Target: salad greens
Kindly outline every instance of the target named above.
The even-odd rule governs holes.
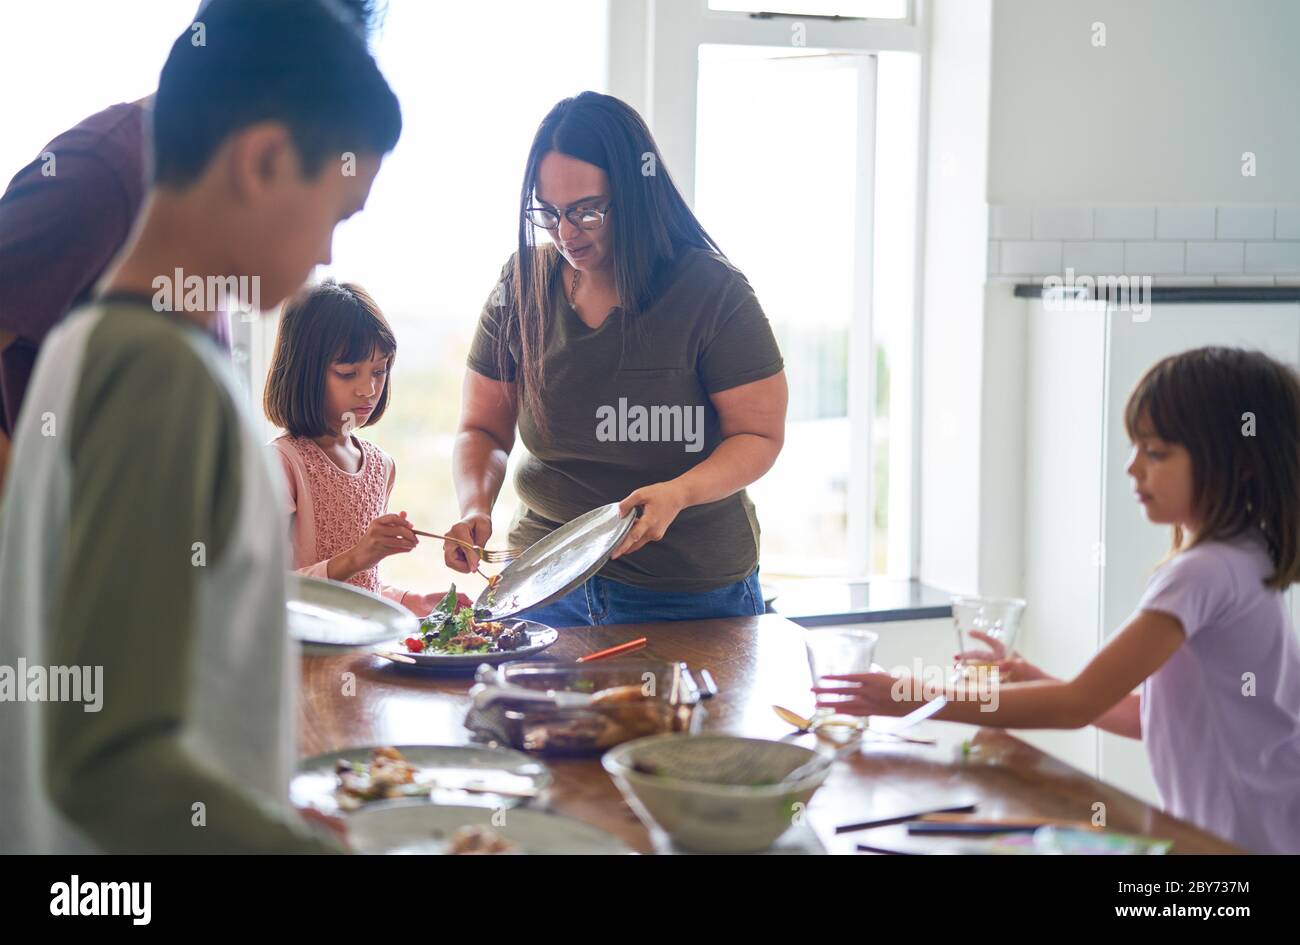
[[[432,653],[444,655],[461,655],[513,650],[528,644],[528,634],[521,623],[509,629],[499,622],[477,621],[472,607],[457,607],[456,589],[454,583],[438,606],[422,620],[417,633],[401,641],[411,653]]]
[[[474,631],[474,610],[470,607],[456,608],[457,599],[454,582],[445,597],[428,617],[422,622],[421,631],[425,637],[426,649],[435,649],[450,654],[487,651],[490,647],[490,643],[468,648],[451,644],[453,638],[463,633],[470,633]],[[429,634],[435,635],[436,639],[430,640]]]

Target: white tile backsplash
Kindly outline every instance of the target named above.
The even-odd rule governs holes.
[[[1028,208],[992,206],[990,210],[989,237],[996,240],[1009,239],[1018,239],[1027,240],[1032,238],[1032,211]]]
[[[1124,272],[1124,243],[1116,241],[1104,241],[1072,242],[1068,241],[1063,244],[1063,269],[1072,269],[1078,274],[1117,274]]]
[[[1093,236],[1093,212],[1091,208],[1035,208],[1032,213],[1032,239],[1037,240],[1090,240]]]
[[[1004,282],[1054,274],[1064,276],[1066,268],[1078,275],[1150,275],[1165,284],[1215,284],[1215,276],[1242,277],[1239,282],[1225,281],[1220,284],[1291,284],[1300,270],[1300,207],[1214,206],[1140,206],[1056,207],[989,206],[988,277]]]
[[[1300,239],[1300,207],[1280,207],[1276,209],[1275,238],[1281,240]]]
[[[1094,210],[1094,237],[1099,240],[1152,240],[1155,235],[1155,207],[1107,207]]]
[[[1214,239],[1216,233],[1216,215],[1214,207],[1158,207],[1156,214],[1156,238],[1162,240]]]
[[[1062,243],[1058,241],[1002,241],[1000,249],[1000,272],[1010,274],[1021,274],[1030,275],[1059,273],[1062,269]]]
[[[1221,240],[1252,239],[1271,239],[1274,232],[1274,208],[1248,207],[1220,207],[1217,212],[1217,238]]]
[[[1138,241],[1125,243],[1125,251],[1124,272],[1132,274],[1149,274],[1153,275],[1172,274],[1180,274],[1184,272],[1185,243],[1181,242]]]
[[[1246,273],[1300,273],[1300,240],[1288,242],[1246,242],[1245,247],[1245,261],[1244,268]]]
[[[1197,273],[1242,273],[1244,264],[1244,243],[1234,241],[1189,241],[1186,245],[1186,256],[1185,269],[1188,274]]]

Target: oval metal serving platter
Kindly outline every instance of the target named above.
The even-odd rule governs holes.
[[[638,514],[635,510],[620,516],[617,502],[594,509],[558,528],[534,544],[500,573],[500,580],[492,587],[485,589],[474,603],[476,619],[499,620],[558,599],[583,583],[601,569],[631,528]]]

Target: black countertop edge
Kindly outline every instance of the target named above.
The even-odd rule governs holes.
[[[830,613],[825,614],[789,616],[788,619],[802,627],[819,627],[824,626],[913,620],[948,618],[952,615],[951,606],[933,606],[929,607],[912,607],[888,610],[849,612],[840,614]],[[773,609],[774,614],[780,612]]]
[[[764,582],[765,598],[770,600],[768,612],[780,615],[804,627],[944,618],[951,617],[952,594],[914,579],[807,579],[793,578]]]
[[[1152,285],[1149,290],[1143,290],[1144,295],[1149,294],[1151,303],[1216,303],[1249,302],[1260,303],[1300,301],[1300,286],[1166,286]],[[1039,283],[1016,283],[1013,296],[1023,298],[1039,298],[1049,291]],[[1097,294],[1094,288],[1087,298],[1095,299]]]

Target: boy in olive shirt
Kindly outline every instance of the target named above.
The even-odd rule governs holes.
[[[53,678],[59,667],[102,667],[102,690],[90,701],[57,701],[28,684],[25,701],[0,700],[0,850],[7,852],[322,852],[333,848],[306,830],[287,807],[287,785],[295,758],[296,652],[285,629],[286,544],[279,501],[265,457],[209,329],[216,308],[207,293],[186,294],[192,283],[257,277],[261,304],[271,308],[303,282],[314,264],[326,262],[333,226],[362,207],[383,155],[395,145],[401,125],[398,103],[354,30],[319,0],[216,0],[204,11],[205,45],[182,33],[164,66],[154,107],[154,180],[134,242],[109,275],[100,298],[72,313],[44,344],[17,426],[7,491],[0,512],[0,667],[23,665]]]

